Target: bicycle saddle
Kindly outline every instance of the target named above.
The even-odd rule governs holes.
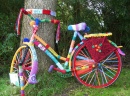
[[[78,24],[73,25],[69,25],[68,28],[68,30],[74,31],[78,31],[89,32],[90,30],[90,28],[85,24],[87,23],[83,22]]]

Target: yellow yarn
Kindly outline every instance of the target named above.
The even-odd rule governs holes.
[[[35,21],[31,21],[30,23],[30,27],[31,26],[35,25]]]
[[[85,34],[84,36],[85,38],[96,37],[100,37],[107,36],[111,36],[113,34],[110,32],[106,33],[102,33],[90,34]]]

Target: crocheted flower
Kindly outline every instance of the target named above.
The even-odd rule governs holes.
[[[93,49],[94,47],[97,52],[101,52],[101,49],[102,43],[98,44],[97,46],[97,44],[93,45],[92,46]]]

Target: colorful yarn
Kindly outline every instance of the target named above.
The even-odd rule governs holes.
[[[51,19],[51,23],[58,24],[60,23],[60,21],[55,19]]]
[[[32,26],[36,24],[35,21],[31,21],[30,24],[30,26]]]
[[[88,26],[86,26],[85,30],[83,30],[84,33],[88,33],[90,31],[90,27]]]
[[[17,35],[20,35],[20,21],[23,15],[23,12],[26,16],[27,15],[33,20],[35,20],[35,18],[34,18],[29,14],[44,14],[54,16],[56,16],[56,12],[50,10],[36,9],[26,9],[26,10],[23,8],[21,8],[16,22],[15,25],[15,30],[17,31]],[[59,24],[59,20],[54,20],[54,18],[51,22],[55,24]],[[33,25],[35,24],[31,22],[31,25]],[[43,22],[40,20],[39,20],[39,21]],[[47,21],[48,21],[48,20],[47,19]],[[49,22],[50,22],[50,21],[49,20]]]
[[[59,22],[56,34],[56,42],[57,44],[60,39],[60,24]]]
[[[48,49],[50,47],[48,45],[44,47],[45,46],[41,46],[43,45],[38,42],[33,43],[37,46],[43,51],[55,62],[58,67],[62,70],[64,69],[62,65],[60,65],[60,63],[58,61],[52,54]]]
[[[24,96],[24,88],[23,90],[24,84],[23,75],[23,71],[22,66],[19,66],[19,72],[20,82],[21,92],[21,96]]]
[[[46,10],[42,9],[27,9],[25,10],[29,13],[27,14],[43,14],[47,15],[56,16],[56,12],[51,10],[48,10],[44,9]]]
[[[35,25],[37,25],[37,27],[40,23],[41,22],[40,19],[36,18],[35,21]]]
[[[59,59],[63,60],[64,61],[66,61],[66,58],[58,55],[50,46],[48,49],[54,56],[55,56]],[[46,46],[47,45],[45,41],[40,38],[36,35],[34,35],[35,38],[42,43],[42,45]],[[38,42],[34,41],[34,43],[37,47],[39,43],[40,44],[39,42]],[[44,51],[44,50],[43,49],[43,51]],[[60,57],[61,58],[59,58],[59,57]]]
[[[108,32],[104,33],[100,33],[92,34],[88,34],[84,35],[85,38],[96,37],[100,37],[107,36],[111,36],[113,34],[111,32]]]
[[[105,58],[106,57],[117,48],[111,44],[110,43],[106,37],[101,37],[99,38],[95,37],[91,37],[93,38],[88,38],[86,41],[86,39],[82,41],[85,43],[85,44],[91,56],[94,60],[95,62],[99,62]]]
[[[60,38],[60,21],[55,19],[51,19],[51,23],[58,24],[56,35],[56,42],[57,44]]]
[[[16,22],[15,25],[15,30],[17,31],[17,35],[20,35],[20,21],[22,17],[23,9],[21,9]]]
[[[78,24],[73,25],[69,25],[68,28],[68,30],[77,31],[84,31],[87,25],[85,25],[87,24],[83,22]]]
[[[32,84],[36,84],[38,81],[36,79],[36,75],[38,71],[38,61],[36,52],[34,46],[29,46],[32,52],[32,69],[29,76],[28,83]]]
[[[30,41],[29,38],[25,38],[24,37],[23,42],[29,42]]]
[[[50,15],[51,11],[49,10],[43,10],[43,14],[45,14]]]

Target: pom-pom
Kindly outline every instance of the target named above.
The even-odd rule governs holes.
[[[30,24],[30,26],[32,26],[36,24],[35,21],[31,21]]]
[[[41,19],[36,18],[35,20],[37,27],[41,21],[39,20]]]
[[[23,42],[29,42],[30,41],[29,38],[25,38],[24,37]]]

